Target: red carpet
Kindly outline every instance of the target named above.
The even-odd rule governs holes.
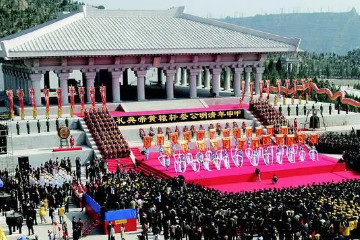
[[[53,152],[58,152],[71,151],[75,151],[82,150],[82,147],[76,147],[70,148],[70,147],[68,148],[55,148],[54,147]]]
[[[306,179],[312,183],[313,179],[309,176],[316,174],[330,174],[327,180],[332,179],[331,174],[345,171],[345,164],[337,163],[338,159],[319,154],[319,161],[314,162],[307,158],[304,162],[300,162],[297,158],[295,164],[291,163],[285,158],[282,165],[275,163],[272,165],[265,165],[261,160],[258,167],[261,171],[262,185],[257,184],[253,185],[256,179],[254,172],[256,168],[250,164],[246,156],[242,167],[237,169],[231,161],[231,169],[226,169],[216,170],[213,164],[211,167],[212,171],[208,171],[201,169],[200,172],[194,172],[189,165],[186,172],[182,174],[188,183],[189,182],[200,184],[204,186],[213,187],[219,185],[223,186],[224,191],[237,190],[235,191],[246,190],[252,190],[258,188],[266,188],[270,186],[265,185],[270,182],[275,173],[279,179],[294,177],[299,179],[298,183],[292,179],[281,184],[289,185],[290,184],[301,184]],[[139,163],[141,167],[146,169],[156,175],[169,178],[178,176],[174,169],[173,158],[169,171],[166,171],[157,159],[159,154],[155,152],[152,152],[148,161],[140,161]],[[144,159],[143,155],[134,156],[139,160]],[[236,189],[235,186],[239,186],[248,186],[246,187]],[[195,155],[195,149],[191,152]],[[240,183],[247,183],[245,184],[238,184]],[[268,182],[263,180],[268,180]]]
[[[227,105],[209,105],[209,108],[197,108],[177,109],[164,110],[146,111],[131,112],[115,111],[111,111],[110,114],[113,117],[134,116],[148,115],[159,114],[183,113],[196,112],[208,112],[213,111],[230,110],[247,109],[249,108],[249,104],[243,104],[241,108],[240,109],[238,104],[229,104]]]
[[[108,169],[110,172],[116,172],[117,166],[120,165],[121,169],[130,170],[135,168],[135,166],[131,158],[130,157],[128,158],[110,159],[107,159],[107,163]]]
[[[341,171],[343,172],[329,173],[323,173],[310,175],[289,177],[285,178],[279,178],[278,183],[274,185],[270,179],[264,180],[260,182],[248,182],[245,184],[234,183],[230,184],[219,185],[211,186],[211,188],[225,192],[234,192],[251,191],[263,189],[283,188],[292,187],[296,187],[305,185],[319,184],[326,182],[333,182],[335,183],[340,182],[346,179],[356,179],[360,178],[360,175],[354,172],[350,171]]]

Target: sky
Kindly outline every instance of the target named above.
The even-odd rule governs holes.
[[[253,16],[259,14],[274,14],[300,12],[342,12],[349,11],[354,7],[360,14],[360,0],[81,0],[90,5],[104,5],[106,9],[167,9],[176,6],[185,6],[185,12],[202,17],[221,18],[228,16],[233,17],[242,17]]]

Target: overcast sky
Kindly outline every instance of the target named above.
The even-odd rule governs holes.
[[[287,13],[298,12],[325,12],[329,11],[336,12],[342,12],[351,10],[354,7],[360,14],[360,0],[83,0],[86,4],[95,5],[103,5],[108,9],[166,9],[175,6],[185,6],[185,12],[191,14],[203,17],[214,17],[214,18],[230,16],[252,16],[258,14]]]

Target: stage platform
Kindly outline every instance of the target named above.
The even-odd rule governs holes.
[[[274,173],[281,180],[289,178],[295,178],[290,181],[286,180],[285,182],[293,184],[304,182],[303,179],[312,180],[312,175],[317,174],[324,174],[329,177],[325,180],[331,180],[331,176],[336,176],[332,174],[345,172],[345,163],[338,163],[338,159],[325,155],[319,154],[319,161],[311,161],[307,155],[305,162],[300,162],[298,158],[296,159],[296,163],[290,163],[285,157],[283,160],[283,164],[274,163],[273,165],[265,165],[261,160],[258,167],[261,172],[262,183],[256,182],[255,167],[250,164],[249,160],[245,157],[243,166],[238,168],[237,168],[230,159],[231,169],[222,168],[221,170],[216,170],[213,164],[210,172],[203,169],[198,172],[194,172],[189,165],[186,171],[187,172],[178,174],[175,171],[173,163],[173,158],[168,171],[162,166],[158,160],[159,153],[151,151],[149,161],[141,161],[145,158],[140,153],[141,149],[132,149],[142,168],[145,168],[157,175],[162,176],[166,176],[169,178],[175,177],[180,175],[184,176],[187,182],[192,183],[199,184],[206,187],[217,188],[217,185],[220,190],[237,192],[239,191],[261,189],[270,187],[266,183],[270,183]],[[193,156],[196,150],[192,150]],[[299,178],[299,182],[295,181]]]

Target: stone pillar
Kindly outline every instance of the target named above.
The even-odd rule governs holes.
[[[94,87],[94,83],[96,76],[96,72],[85,72],[86,83],[87,99],[87,103],[91,103],[90,94],[90,87]]]
[[[204,84],[204,88],[210,88],[210,70],[207,68],[205,68]]]
[[[59,73],[57,74],[59,79],[60,85],[60,87],[62,91],[62,105],[68,105],[69,103],[68,85],[69,73],[65,72],[66,73]]]
[[[121,75],[122,77],[122,71],[113,71],[111,72],[112,76],[112,90],[113,102],[116,103],[120,102],[121,99],[120,94],[121,96],[120,89],[120,80],[119,82]]]
[[[140,101],[144,101],[145,99],[145,78],[147,71],[148,70],[137,70],[136,69],[135,74],[137,78],[137,100]]]
[[[202,86],[203,71],[203,69],[200,69],[200,71],[197,77],[197,86],[198,88],[202,88],[203,84]]]
[[[181,76],[181,68],[179,68],[176,70],[175,81],[175,85],[179,85],[180,84]]]
[[[174,99],[174,76],[177,75],[177,70],[173,69],[174,70],[165,70],[166,78],[166,96],[168,100]]]
[[[9,78],[10,82],[9,80],[9,88],[7,89],[11,89],[14,90],[14,74],[13,76],[14,72],[12,71]]]
[[[125,69],[123,72],[122,78],[123,82],[122,81],[123,85],[123,86],[127,86],[128,84],[128,75],[129,69]]]
[[[243,73],[244,69],[242,68],[235,68],[233,69],[234,75],[234,84],[233,82],[234,93],[236,97],[240,97],[241,95],[241,74]]]
[[[189,70],[190,72],[190,95],[189,93],[190,98],[197,98],[197,76],[199,75],[200,69],[191,69]]]
[[[41,106],[41,88],[40,82],[43,74],[37,73],[35,74],[31,74],[29,75],[31,80],[32,86],[34,88],[35,92],[35,99],[37,106]]]
[[[159,86],[162,86],[163,82],[163,69],[161,68],[157,68],[158,83]]]
[[[259,85],[261,79],[262,81],[262,75],[265,69],[264,67],[256,67],[255,70],[255,94],[259,94],[260,90]]]
[[[8,85],[8,76],[7,72],[3,71],[4,81],[4,90],[7,90],[8,88],[7,89]]]
[[[251,77],[250,73],[252,72],[252,68],[250,67],[246,67],[245,70],[245,94],[249,94],[250,92],[250,77]]]
[[[187,86],[187,69],[186,68],[182,68],[182,72],[181,85],[183,86]]]
[[[224,89],[225,91],[229,91],[231,90],[230,85],[231,77],[231,73],[232,73],[230,68],[227,67],[225,70],[225,76]]]
[[[212,87],[213,93],[215,97],[219,97],[220,91],[220,77],[222,70],[221,68],[213,68],[212,70],[211,68],[212,80]]]

